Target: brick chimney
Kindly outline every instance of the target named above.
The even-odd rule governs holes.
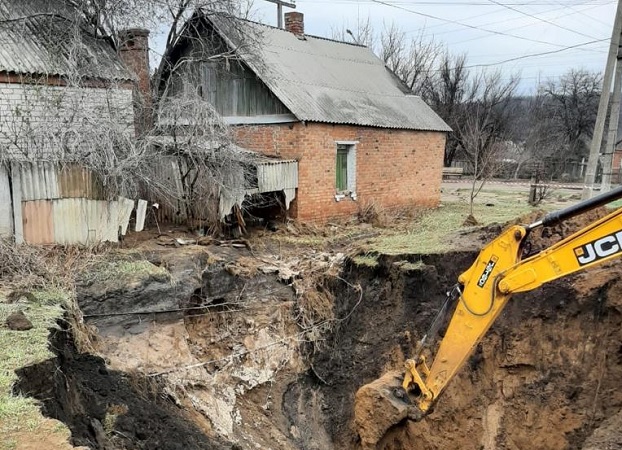
[[[149,40],[148,42],[149,31],[145,29],[134,28],[125,30],[119,31],[119,54],[128,69],[134,73],[137,79],[137,83],[134,92],[134,104],[135,126],[137,135],[146,132],[151,128],[152,120],[152,96],[150,84],[149,55]]]
[[[285,15],[285,30],[286,30],[298,36],[304,36],[304,14],[299,12],[286,12]]]

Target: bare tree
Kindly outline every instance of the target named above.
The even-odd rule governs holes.
[[[435,66],[443,53],[442,45],[431,39],[425,39],[422,30],[408,41],[406,34],[393,24],[389,27],[385,27],[380,37],[380,45],[377,51],[383,61],[415,94],[425,97],[426,93],[426,88],[434,71]]]
[[[557,150],[552,156],[556,159],[559,170],[565,170],[568,160],[580,160],[588,154],[589,142],[591,138],[596,117],[601,89],[602,77],[598,74],[590,72],[584,69],[572,69],[558,81],[550,80],[544,84],[543,90],[546,97],[545,106],[546,113],[550,119],[548,134],[557,136],[558,140]]]
[[[346,24],[341,27],[331,27],[331,35],[333,39],[345,42],[351,42],[358,45],[362,45],[373,49],[376,47],[377,33],[372,24],[370,17],[363,19],[358,19],[354,25]]]
[[[4,147],[0,155],[0,161],[47,162],[57,165],[70,165],[89,169],[109,199],[120,195],[134,197],[144,192],[146,186],[156,197],[175,205],[188,218],[215,218],[214,211],[192,206],[207,204],[197,200],[224,199],[224,206],[241,203],[245,195],[247,174],[253,167],[253,155],[242,151],[233,144],[229,131],[209,104],[195,89],[182,90],[181,95],[165,97],[153,104],[155,120],[153,128],[136,138],[133,126],[131,91],[111,81],[95,88],[84,87],[85,75],[81,71],[81,61],[94,33],[103,33],[123,23],[123,16],[132,5],[147,8],[166,5],[178,7],[175,21],[179,21],[197,2],[144,2],[124,0],[110,1],[102,0],[66,3],[67,8],[50,15],[48,20],[62,20],[68,31],[61,37],[68,68],[63,77],[64,86],[53,86],[25,78],[21,88],[21,99],[11,112],[0,117],[0,143]],[[173,160],[179,184],[165,180],[166,164]],[[89,23],[96,25],[94,29],[83,19],[88,12],[93,16]],[[227,2],[208,2],[214,8]],[[179,31],[170,31],[171,36]]]
[[[476,99],[479,87],[479,83],[469,84],[470,73],[466,65],[467,58],[465,54],[457,55],[452,55],[446,50],[440,60],[437,67],[427,79],[424,88],[424,97],[432,107],[455,132],[448,134],[444,156],[444,165],[449,168],[462,146],[458,132],[463,127],[462,121],[465,117],[464,105],[472,104]]]
[[[501,165],[501,158],[502,142],[508,134],[509,128],[509,116],[511,101],[519,81],[518,77],[511,77],[509,81],[504,82],[500,71],[493,72],[482,72],[474,76],[470,82],[467,90],[469,98],[474,98],[470,102],[460,105],[463,116],[454,130],[455,138],[473,170],[473,175],[470,196],[470,214],[473,215],[473,207],[475,199],[487,181],[497,173]]]
[[[332,28],[332,38],[347,42],[351,42],[369,47],[406,86],[417,95],[423,95],[423,89],[427,79],[432,71],[437,60],[442,53],[442,45],[433,40],[424,38],[424,29],[411,38],[398,26],[394,23],[384,25],[380,31],[374,28],[369,17],[364,20],[359,20],[352,29],[347,25],[340,28]]]
[[[157,193],[158,197],[177,207],[186,218],[207,220],[207,218],[227,215],[233,206],[242,204],[253,177],[255,155],[234,145],[230,131],[211,104],[196,93],[196,89],[184,89],[179,95],[167,97],[159,103],[157,120],[153,133],[159,157],[165,161],[170,161],[177,173],[172,175],[171,180],[179,180],[180,186],[164,182],[156,175],[162,172],[158,162],[153,168],[154,174],[149,180],[153,192]]]

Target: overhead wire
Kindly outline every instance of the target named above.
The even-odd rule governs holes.
[[[497,25],[503,23],[511,22],[517,20],[517,18],[512,17],[510,18],[493,22],[489,22],[478,25],[481,27],[492,25]],[[427,33],[423,35],[423,37],[430,36],[435,36],[454,33],[463,31],[460,29],[454,29],[436,33]],[[535,25],[534,23],[530,23],[506,29],[505,31],[512,31],[529,27]],[[567,8],[561,7],[541,12],[544,14],[561,10]],[[565,17],[581,12],[575,10],[575,12],[570,12],[560,16],[555,17],[557,18]],[[487,38],[489,36],[479,36],[481,37],[473,38],[472,40]],[[593,6],[585,9],[584,11],[594,8]]]
[[[440,17],[430,14],[402,7],[383,0],[370,0],[375,3],[398,9],[417,15],[429,18],[459,25],[464,27],[481,31],[497,35],[506,36],[521,40],[564,48],[564,45],[551,42],[528,38],[528,37],[498,31],[480,27],[454,20]]]
[[[500,3],[496,0],[487,0],[492,3],[503,7],[510,10],[534,19],[539,21],[570,32],[592,39],[599,39],[595,37],[572,29],[555,23],[543,18],[527,12],[525,12],[519,9],[509,5]]]
[[[480,1],[421,1],[417,0],[416,2],[398,1],[390,1],[389,3],[396,5],[411,5],[415,2],[417,5],[448,6],[492,6],[484,0]],[[374,3],[374,0],[298,0],[298,3],[303,3],[307,2],[312,3],[351,4],[369,4]],[[503,3],[503,5],[518,6],[550,6],[559,4],[559,2],[551,1],[546,1],[537,1]],[[613,3],[610,1],[604,1],[602,2],[582,2],[572,5],[565,5],[566,7],[571,6],[576,6],[589,5],[600,6]]]
[[[560,6],[565,7],[573,11],[575,11],[579,14],[601,25],[605,25],[605,26],[609,27],[610,25],[585,13],[584,11],[598,7],[604,5],[596,5],[581,11],[578,11],[571,6],[562,5],[564,4],[560,1],[556,1]],[[613,3],[612,1],[611,3],[607,3],[609,4]]]
[[[371,0],[372,2],[406,11],[413,14],[431,18],[437,20],[453,23],[469,28],[500,35],[508,36],[533,42],[556,46],[561,48],[554,50],[528,54],[490,63],[473,64],[465,66],[465,68],[479,68],[492,67],[505,64],[512,62],[530,58],[560,53],[572,49],[579,49],[585,46],[601,42],[607,41],[609,38],[597,39],[577,44],[564,46],[559,44],[543,41],[534,40],[524,37],[487,29],[475,26],[450,19],[446,19],[433,15],[395,5],[383,0]],[[436,72],[441,69],[431,69],[426,72]]]
[[[593,44],[599,42],[607,41],[609,39],[601,39],[584,43],[568,46],[564,48],[549,51],[530,54],[507,59],[491,63],[487,63],[477,64],[465,66],[465,68],[491,67],[493,66],[505,64],[511,62],[534,57],[549,55],[558,53],[562,52],[582,46]]]

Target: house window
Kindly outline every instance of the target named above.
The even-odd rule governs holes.
[[[356,199],[356,142],[337,142],[336,161],[336,177],[335,181],[336,185],[336,200],[338,201],[349,195],[352,199]]]

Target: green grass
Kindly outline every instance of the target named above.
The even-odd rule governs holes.
[[[459,230],[467,229],[462,225],[469,213],[468,203],[460,203],[448,203],[438,208],[426,212],[404,233],[382,235],[374,239],[364,248],[368,252],[375,252],[389,255],[412,254],[424,254],[443,253],[456,249],[447,247],[447,238]],[[509,201],[504,201],[500,195],[495,198],[495,206],[486,206],[482,204],[476,204],[474,208],[474,216],[482,226],[494,223],[504,223],[534,210],[525,202],[517,201],[513,198]]]
[[[402,271],[407,272],[419,270],[420,270],[427,266],[421,261],[414,262],[414,263],[406,261],[401,262],[395,263]]]
[[[365,267],[374,268],[380,265],[376,256],[369,254],[359,255],[352,258],[352,262],[356,265],[361,267]]]
[[[0,327],[0,346],[2,353],[0,360],[0,435],[6,436],[10,433],[24,431],[33,431],[37,429],[43,418],[34,400],[12,394],[12,387],[17,378],[15,370],[22,367],[38,363],[53,357],[48,345],[48,339],[49,329],[56,326],[56,321],[62,317],[64,311],[63,307],[69,300],[70,294],[57,290],[33,292],[36,302],[10,304],[6,303],[6,299],[0,296],[0,324],[4,325],[7,317],[12,313],[21,309],[34,326],[31,330],[23,331],[12,331],[5,327]],[[10,443],[11,439],[7,439],[7,443],[0,448],[5,449],[11,448]]]
[[[613,210],[622,207],[622,199],[620,199],[606,205],[607,208]]]
[[[171,277],[169,272],[165,268],[157,266],[143,259],[137,260],[115,259],[105,259],[107,260],[97,262],[84,273],[83,280],[101,283],[116,280],[120,283],[129,282],[133,279],[139,278],[150,277],[164,281],[170,281]]]

